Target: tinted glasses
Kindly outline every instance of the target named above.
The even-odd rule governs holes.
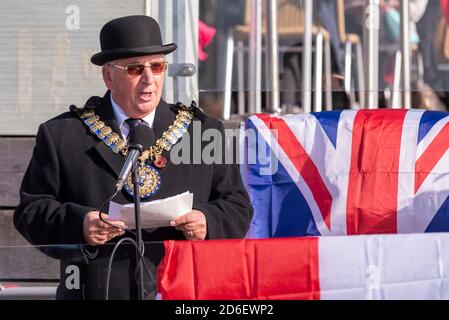
[[[123,66],[115,64],[109,64],[110,66],[125,70],[126,70],[129,75],[134,76],[141,75],[146,67],[150,68],[153,74],[159,74],[163,73],[166,69],[168,64],[166,61],[157,61],[159,62],[154,62],[146,65],[142,63],[134,63]]]

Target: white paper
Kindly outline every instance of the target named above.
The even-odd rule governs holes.
[[[191,211],[193,204],[193,193],[188,191],[168,198],[141,203],[141,228],[154,228],[170,226],[170,221]],[[121,205],[111,201],[109,208],[109,219],[124,221],[130,229],[135,229],[135,221],[134,204]]]

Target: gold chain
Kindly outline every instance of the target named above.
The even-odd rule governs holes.
[[[161,155],[164,150],[169,151],[173,145],[177,143],[177,142],[187,130],[191,123],[193,115],[190,111],[180,110],[176,116],[176,118],[171,126],[162,135],[153,146],[143,152],[139,159],[142,164],[149,160],[154,160],[156,157]],[[79,110],[78,115],[94,134],[99,138],[115,153],[120,153],[127,157],[128,151],[125,140],[123,139],[102,121],[100,120],[99,116],[95,114],[94,110]]]

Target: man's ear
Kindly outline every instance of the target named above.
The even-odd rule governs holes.
[[[109,67],[105,65],[105,66],[102,67],[102,73],[104,82],[107,88],[110,90],[112,89],[112,76],[111,71]]]

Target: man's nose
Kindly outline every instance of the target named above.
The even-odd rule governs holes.
[[[154,79],[154,74],[152,72],[150,67],[146,66],[143,71],[143,72],[141,76],[141,81],[145,83],[153,83]]]

